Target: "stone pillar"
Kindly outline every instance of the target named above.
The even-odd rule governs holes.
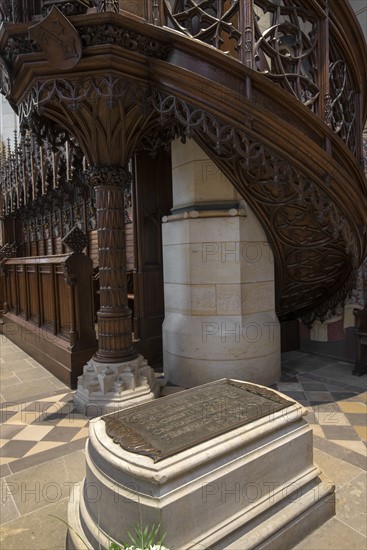
[[[165,308],[163,331],[164,374],[169,381],[179,386],[190,387],[225,377],[266,384],[276,381],[280,375],[280,327],[275,311],[274,262],[272,251],[262,226],[229,181],[199,147],[191,139],[185,146],[178,140],[172,144],[173,204],[172,215],[163,219],[163,245]]]
[[[77,408],[90,416],[96,416],[152,399],[159,394],[159,387],[155,380],[154,372],[148,365],[146,360],[132,348],[132,333],[131,312],[128,307],[126,273],[125,223],[124,208],[124,189],[129,183],[131,176],[125,168],[118,166],[95,166],[90,171],[90,182],[95,187],[96,197],[99,258],[100,306],[98,313],[98,350],[84,368],[83,375],[79,377],[77,390],[74,399]]]

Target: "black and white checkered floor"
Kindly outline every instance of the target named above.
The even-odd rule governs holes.
[[[2,550],[45,550],[65,548],[65,525],[54,517],[66,520],[67,504],[72,486],[82,480],[85,468],[84,449],[88,434],[88,418],[73,407],[73,393],[40,365],[8,340],[0,341],[1,391],[0,395],[1,435],[1,510],[2,533],[0,543]],[[306,418],[313,428],[315,461],[323,470],[329,480],[337,485],[337,515],[296,546],[297,550],[351,549],[363,550],[367,547],[366,530],[366,456],[367,434],[366,419],[367,405],[366,376],[358,378],[351,374],[353,366],[333,359],[296,352],[290,352],[282,356],[282,379],[272,387],[302,403],[309,410]]]

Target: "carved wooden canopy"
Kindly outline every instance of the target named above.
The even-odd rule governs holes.
[[[365,97],[367,64],[351,54],[336,23],[345,8],[337,7],[330,17],[330,28],[326,26],[326,4],[321,0],[310,0],[311,9],[303,9],[304,2],[256,0],[253,13],[248,2],[229,2],[225,12],[207,11],[205,2],[180,3],[164,0],[160,12],[147,10],[140,15],[85,7],[83,16],[75,15],[70,20],[82,46],[81,58],[73,67],[61,69],[55,66],[40,46],[27,35],[33,23],[6,24],[0,38],[2,61],[1,89],[17,108],[23,123],[28,124],[35,111],[73,135],[91,165],[125,165],[142,140],[155,136],[158,144],[161,136],[192,136],[228,177],[259,217],[272,245],[276,262],[277,310],[281,316],[303,315],[311,320],[337,305],[353,285],[356,270],[366,253],[367,197],[366,184],[360,165],[362,155],[360,129],[363,119],[358,98]],[[318,66],[319,56],[327,40],[331,63],[330,70]],[[272,35],[267,34],[264,21],[277,23]],[[169,24],[162,28],[163,14]],[[197,21],[206,22],[197,28]]]

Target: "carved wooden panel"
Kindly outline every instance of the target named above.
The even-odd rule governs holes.
[[[15,266],[13,266],[7,270],[7,287],[8,293],[6,297],[9,311],[13,312],[17,312],[17,298],[16,271]]]
[[[328,122],[333,130],[343,139],[354,154],[356,154],[356,150],[359,140],[357,133],[358,129],[357,120],[358,115],[357,106],[357,93],[356,86],[352,78],[351,71],[337,46],[333,40],[331,40],[330,49],[330,63],[329,67],[330,93],[330,98],[328,108]]]
[[[27,280],[27,289],[29,300],[29,314],[28,318],[36,324],[38,324],[40,312],[39,307],[39,300],[38,277],[38,271],[36,266],[26,266]]]
[[[319,37],[320,19],[315,13],[310,2],[281,0],[254,0],[255,44],[255,67],[274,82],[282,87],[313,110],[320,91],[319,74],[320,66],[319,57],[323,52],[319,52]]]
[[[234,0],[214,0],[208,2],[208,0],[164,0],[165,4],[165,14],[168,26],[174,29],[184,33],[191,37],[211,45],[237,58],[241,58],[241,48],[242,34],[240,28],[240,12],[241,2]]]
[[[55,314],[55,304],[54,281],[53,269],[52,266],[40,266],[39,269],[40,291],[41,313],[42,311],[41,322],[42,326],[44,326],[46,330],[54,332],[54,326],[56,321]]]
[[[27,317],[27,310],[26,283],[26,278],[24,266],[16,266],[16,279],[18,299],[18,315],[25,318]]]
[[[57,328],[56,326],[57,333],[69,340],[71,323],[70,314],[70,298],[68,293],[68,289],[65,283],[65,274],[63,266],[55,266],[55,296],[57,312],[56,319],[57,317]]]

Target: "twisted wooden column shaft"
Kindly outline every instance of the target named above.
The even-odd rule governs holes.
[[[131,174],[121,166],[97,166],[90,170],[91,183],[95,187],[97,216],[97,228],[99,256],[100,308],[97,313],[98,323],[98,350],[94,357],[98,361],[106,363],[124,362],[134,359],[137,355],[132,346],[131,312],[127,304],[126,257],[124,209],[124,189],[130,182]]]

